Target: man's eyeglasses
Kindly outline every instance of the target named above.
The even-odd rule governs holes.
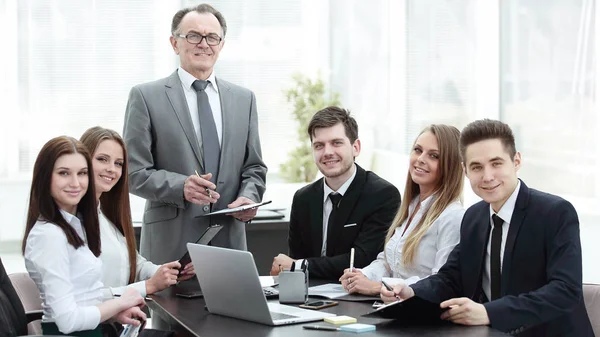
[[[188,43],[193,44],[200,44],[204,38],[205,39],[206,39],[207,44],[211,46],[219,45],[222,40],[222,38],[216,34],[202,35],[194,33],[188,33],[187,35],[179,34],[175,34],[176,38],[177,37],[185,38]]]

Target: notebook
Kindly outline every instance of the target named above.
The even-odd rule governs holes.
[[[264,324],[273,326],[322,320],[323,318],[335,316],[334,314],[305,309],[276,303],[268,303],[263,292],[253,257],[250,252],[189,243],[187,245],[196,273],[201,288],[202,288],[207,309],[212,313]]]

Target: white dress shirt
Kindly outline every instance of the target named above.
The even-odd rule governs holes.
[[[332,193],[338,193],[343,196],[344,195],[354,179],[357,171],[355,163],[354,165],[354,171],[352,175],[343,183],[337,191],[333,191],[326,183],[325,179],[323,179],[324,188],[323,205],[323,228],[321,256],[323,257],[326,256],[327,248],[327,241],[328,225],[329,217],[331,213],[333,206],[328,194]]]
[[[383,279],[390,284],[395,284],[403,282],[408,285],[428,276],[437,273],[445,263],[450,253],[460,239],[460,225],[465,211],[459,200],[449,204],[446,208],[432,224],[422,238],[418,246],[412,266],[406,266],[402,261],[402,250],[406,240],[429,208],[437,196],[434,194],[423,201],[420,207],[403,235],[408,218],[399,226],[395,230],[394,234],[386,244],[383,251],[378,254],[377,259],[360,271],[372,281],[379,281]],[[409,214],[413,213],[419,201],[418,197],[411,201],[409,208]]]
[[[102,282],[105,286],[104,293],[105,298],[111,298],[115,295],[120,295],[125,291],[128,286],[137,290],[141,296],[146,296],[146,286],[145,281],[153,276],[160,266],[148,261],[138,253],[136,260],[136,282],[128,285],[129,278],[130,274],[129,269],[129,260],[126,240],[124,236],[106,217],[99,209],[99,216],[102,251],[100,257],[102,261]]]
[[[26,269],[38,288],[42,299],[43,315],[42,322],[54,322],[62,333],[68,334],[75,331],[92,330],[99,325],[101,317],[98,306],[103,300],[103,286],[101,281],[102,263],[89,249],[87,244],[77,249],[68,243],[67,238],[62,229],[51,223],[38,220],[33,227],[26,240],[26,246],[24,255]],[[76,231],[79,235],[87,243],[86,236],[79,218],[62,210],[61,215]]]
[[[489,223],[492,229],[494,225],[493,222],[492,215],[495,214],[501,218],[504,221],[502,227],[502,236],[500,256],[500,267],[502,272],[503,260],[507,236],[509,229],[510,223],[520,188],[521,184],[520,179],[514,191],[501,208],[496,214],[490,204],[490,208]],[[486,249],[485,260],[485,269],[482,278],[482,287],[485,294],[490,301],[491,299],[491,277],[490,273],[491,267],[490,263],[491,253],[491,240],[492,232],[491,229]]]
[[[182,83],[183,90],[185,95],[191,118],[198,140],[201,141],[200,123],[198,113],[198,108],[197,93],[192,86],[193,82],[197,79],[192,75],[179,66],[178,73],[179,77]],[[207,80],[211,83],[206,87],[205,91],[207,94],[210,106],[212,111],[219,140],[219,144],[222,145],[222,116],[220,98],[216,81],[214,70]]]
[[[333,208],[332,203],[328,196],[331,193],[336,192],[342,195],[344,195],[354,179],[357,171],[355,163],[354,166],[354,171],[352,175],[340,187],[337,191],[333,191],[326,183],[324,178],[323,181],[324,185],[323,218],[323,227],[321,257],[326,256],[327,248],[327,240],[328,224],[329,216]],[[299,266],[303,263],[304,259],[298,259],[295,263],[296,266]]]

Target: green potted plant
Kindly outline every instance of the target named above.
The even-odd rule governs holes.
[[[314,163],[310,139],[307,133],[307,128],[311,118],[318,111],[328,106],[336,105],[340,104],[338,92],[330,95],[326,92],[325,84],[319,77],[313,80],[301,74],[293,74],[293,86],[285,91],[286,101],[293,104],[293,115],[298,124],[297,131],[298,146],[290,152],[288,160],[280,166],[281,175],[287,182],[310,182],[315,179],[318,169]]]

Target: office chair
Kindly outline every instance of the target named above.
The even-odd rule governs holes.
[[[29,334],[28,333],[27,323],[34,320],[38,320],[42,318],[42,311],[38,311],[26,313],[20,300],[12,284],[0,259],[0,336],[21,336]]]
[[[600,336],[600,284],[583,284],[583,295],[586,308],[595,336]]]
[[[25,312],[42,311],[42,303],[38,289],[34,281],[30,278],[28,273],[22,273],[13,273],[9,275],[9,277],[24,308]],[[36,320],[28,323],[28,333],[32,335],[42,335],[41,320]]]

